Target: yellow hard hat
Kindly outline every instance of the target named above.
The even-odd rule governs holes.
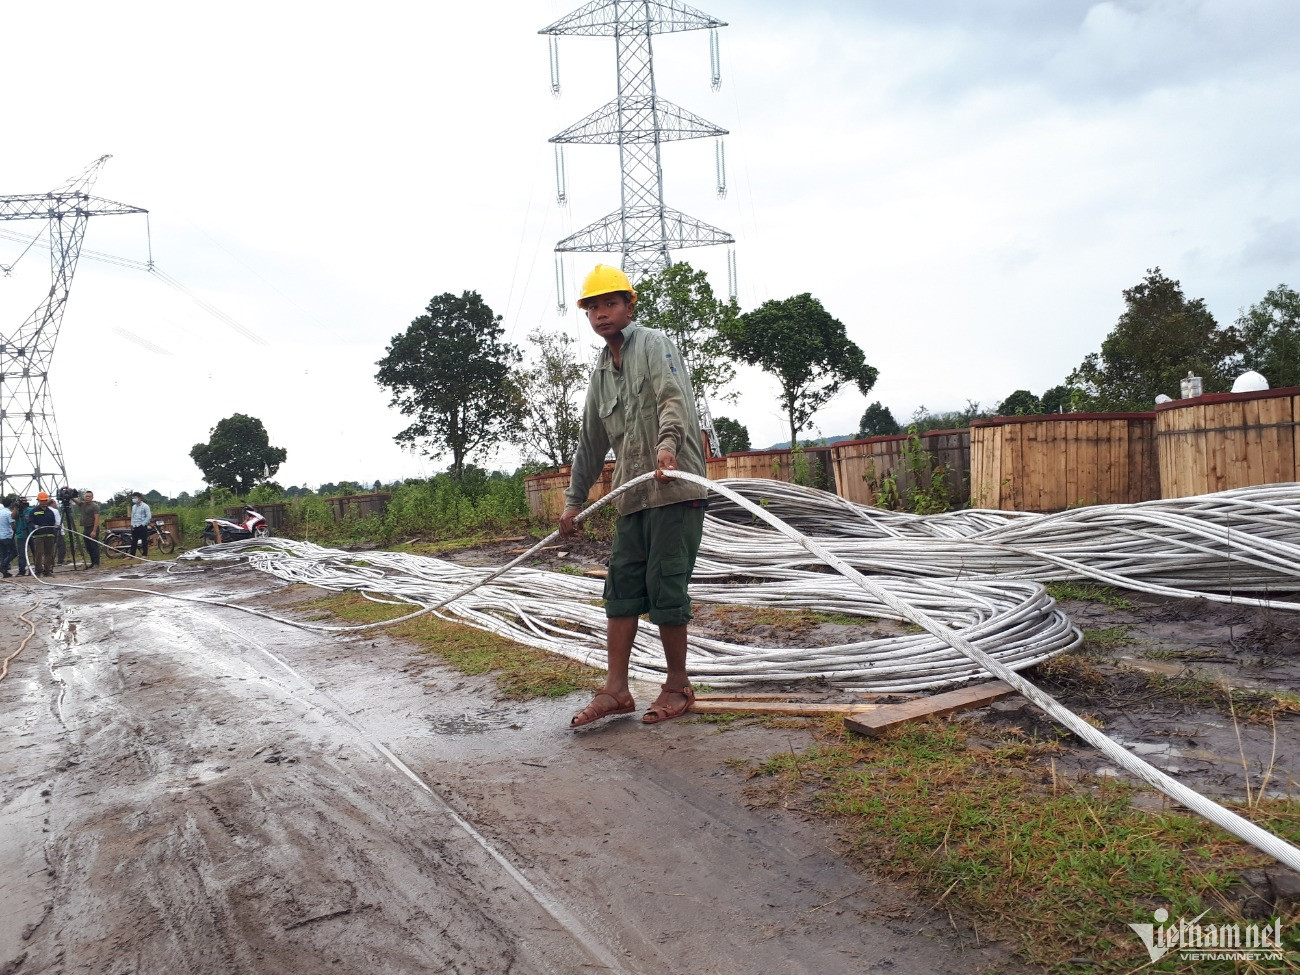
[[[582,290],[577,302],[580,308],[583,301],[591,297],[618,292],[628,292],[631,296],[631,302],[635,304],[637,295],[625,273],[619,268],[601,264],[597,264],[584,280]]]

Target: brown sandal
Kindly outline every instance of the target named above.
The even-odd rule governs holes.
[[[642,719],[645,724],[655,724],[681,716],[696,702],[695,693],[691,684],[687,683],[682,688],[671,688],[666,684],[661,685],[661,693]],[[682,696],[685,700],[679,705],[672,703],[669,699],[670,694]]]
[[[617,695],[602,690],[596,693],[591,702],[571,718],[571,728],[577,728],[611,716],[630,713],[636,710],[636,704],[631,695],[627,693],[625,705]],[[602,706],[599,702],[602,697],[615,704],[612,708]]]

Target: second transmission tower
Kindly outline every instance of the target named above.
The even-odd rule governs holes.
[[[147,213],[144,209],[90,196],[90,189],[109,155],[98,158],[84,173],[56,189],[43,193],[0,196],[0,221],[39,220],[47,222],[52,282],[46,297],[17,330],[0,337],[0,494],[13,493],[29,496],[42,489],[54,496],[57,486],[68,486],[67,475],[48,385],[54,350],[89,218],[94,215]]]

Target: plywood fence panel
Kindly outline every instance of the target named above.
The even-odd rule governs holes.
[[[908,434],[835,443],[830,449],[838,493],[848,500],[872,506],[878,502],[885,477],[894,477],[899,491],[904,494],[917,486],[917,480],[905,456]],[[932,432],[920,435],[921,448],[930,455],[933,465],[941,467],[945,473],[945,484],[949,502],[954,507],[966,506],[970,496],[971,442],[968,430]]]
[[[972,495],[977,505],[1008,510],[1057,511],[1081,504],[1128,503],[1159,497],[1159,485],[1155,475],[1154,414],[1072,414],[999,418],[977,421],[972,425]]]
[[[1289,388],[1243,393],[1211,394],[1161,405],[1157,410],[1157,435],[1162,496],[1169,498],[1190,496],[1262,484],[1300,481],[1300,388]]]
[[[571,467],[566,465],[553,471],[525,478],[525,490],[531,516],[557,521],[563,513],[566,503],[565,493],[570,483]],[[588,493],[587,504],[592,503],[610,493],[614,467],[613,461],[605,464],[601,474]]]

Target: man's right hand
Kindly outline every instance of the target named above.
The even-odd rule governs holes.
[[[559,530],[562,537],[569,537],[575,533],[576,529],[574,522],[575,517],[580,513],[580,509],[572,507],[566,507],[559,521]]]

